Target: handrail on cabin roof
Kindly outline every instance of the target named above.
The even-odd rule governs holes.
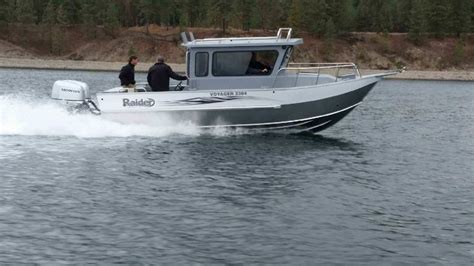
[[[260,40],[277,40],[275,41],[285,40],[286,42],[290,41],[292,34],[292,28],[280,28],[278,31],[276,36],[262,37],[241,37],[219,38],[210,38],[198,39],[194,39],[194,36],[191,31],[189,34],[191,38],[190,39],[192,40],[188,40],[187,35],[185,32],[181,33],[182,38],[184,44],[191,42],[195,43],[202,42],[218,42],[231,41],[229,42],[235,41],[239,41]],[[283,39],[283,35],[286,31],[286,35]]]

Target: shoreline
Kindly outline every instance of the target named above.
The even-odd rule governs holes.
[[[36,69],[41,70],[61,70],[84,71],[92,71],[119,72],[122,66],[126,64],[126,62],[114,62],[92,61],[57,60],[34,59],[0,58],[0,68]],[[386,79],[407,80],[423,80],[446,81],[474,81],[474,71],[463,70],[457,71],[434,71],[409,70],[394,76],[385,77]],[[136,68],[136,72],[142,73],[146,73],[153,63],[147,62],[141,62]],[[185,65],[183,64],[168,63],[174,71],[184,73],[186,69]],[[360,69],[361,75],[366,75],[385,72],[384,70],[378,70]]]

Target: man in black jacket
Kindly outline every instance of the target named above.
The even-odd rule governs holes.
[[[135,77],[135,67],[138,63],[138,57],[136,56],[130,56],[128,64],[122,67],[121,72],[120,70],[119,78],[121,82],[121,86],[128,87],[132,87],[136,84]]]
[[[159,56],[156,64],[149,69],[147,79],[149,84],[153,91],[169,91],[169,78],[172,78],[176,80],[187,80],[188,78],[175,73],[171,68],[171,67],[164,63],[164,57]]]

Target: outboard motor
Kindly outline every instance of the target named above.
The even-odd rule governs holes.
[[[52,97],[53,99],[65,101],[68,106],[75,111],[80,111],[87,110],[96,115],[100,115],[100,111],[97,106],[91,99],[88,85],[83,82],[72,80],[59,80],[54,83],[52,90]]]

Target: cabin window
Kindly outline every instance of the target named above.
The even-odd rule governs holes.
[[[195,76],[198,77],[203,77],[208,76],[209,62],[209,54],[206,52],[197,52],[195,56]]]
[[[213,55],[213,65],[212,74],[215,76],[235,76],[258,75],[270,75],[272,72],[278,57],[278,51],[272,50],[266,50],[264,51],[247,51],[225,52],[215,52]]]

